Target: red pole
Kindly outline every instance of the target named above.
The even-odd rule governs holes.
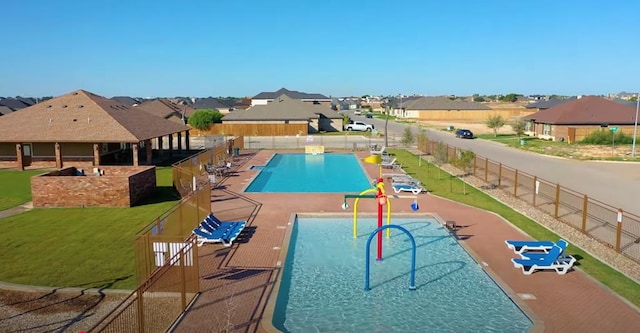
[[[378,212],[378,221],[377,219],[378,224],[378,228],[382,227],[383,219],[382,217],[383,213],[383,208],[381,202],[383,193],[380,187],[378,187],[377,198],[376,197]],[[382,238],[383,232],[379,231],[377,237],[378,246],[377,249],[377,260],[380,261],[382,260],[382,246],[383,236]],[[378,178],[378,183],[380,183],[384,180],[381,177],[379,180]]]

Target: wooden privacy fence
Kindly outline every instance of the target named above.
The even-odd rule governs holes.
[[[182,197],[181,201],[155,219],[138,233],[134,244],[136,257],[136,276],[138,287],[123,301],[92,328],[91,332],[166,332],[199,293],[199,280],[198,247],[191,231],[211,212],[211,185],[206,174],[201,172],[200,165],[223,160],[230,157],[235,148],[243,148],[243,137],[226,140],[219,145],[196,154],[173,165],[173,175],[174,185]]]
[[[476,155],[472,171],[473,175],[483,180],[487,183],[525,201],[531,205],[542,210],[556,219],[573,227],[611,247],[616,251],[640,263],[640,216],[625,211],[560,185],[521,171],[485,157]],[[418,141],[418,149],[422,152],[428,154],[434,154],[438,143],[421,137]],[[450,163],[457,155],[459,148],[454,146],[446,145],[447,159]]]

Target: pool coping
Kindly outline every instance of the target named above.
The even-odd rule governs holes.
[[[272,333],[282,333],[272,324],[279,292],[284,271],[284,267],[288,253],[294,224],[297,217],[306,218],[353,217],[353,213],[327,212],[299,212],[297,213],[291,213],[287,224],[287,228],[282,242],[281,249],[276,266],[278,270],[277,274],[274,274],[269,282],[273,287],[269,293],[267,302],[259,325],[267,332]],[[449,232],[449,236],[456,241],[476,263],[494,282],[505,294],[523,313],[532,323],[532,328],[528,331],[532,333],[544,332],[545,328],[545,324],[525,302],[488,266],[482,265],[483,261],[480,256],[467,245],[459,240],[456,236]],[[419,213],[401,213],[394,213],[394,217],[405,218],[410,217],[433,218],[446,230],[446,221],[436,213],[429,212]],[[377,213],[359,213],[358,216],[367,218],[377,217]]]
[[[251,172],[255,173],[249,178],[247,178],[247,184],[241,188],[241,193],[264,194],[325,194],[348,193],[355,193],[359,191],[347,192],[343,191],[331,192],[246,192],[247,188],[252,184],[262,171],[262,169],[252,169],[253,166],[266,167],[277,154],[287,154],[310,155],[314,155],[312,154],[294,152],[273,152],[269,158],[262,165],[252,164],[248,165],[245,169],[245,171]],[[368,181],[369,185],[371,182],[368,173],[363,163],[360,159],[355,152],[324,152],[323,154],[339,154],[348,155],[346,154],[354,155],[358,164],[360,167],[363,174]]]

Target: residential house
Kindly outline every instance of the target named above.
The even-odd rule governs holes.
[[[218,111],[223,114],[227,114],[234,110],[234,106],[226,101],[217,98],[211,97],[201,98],[195,100],[193,106],[196,109],[213,109]]]
[[[0,106],[0,116],[8,114],[12,112],[14,112],[14,110],[6,106]]]
[[[235,111],[223,117],[222,122],[224,133],[238,135],[305,135],[322,131],[342,131],[342,116],[325,105],[306,103],[283,94],[276,98],[270,103],[263,105],[255,105],[248,109]]]
[[[322,94],[314,93],[307,93],[296,91],[292,91],[285,88],[281,88],[280,90],[273,92],[264,92],[260,93],[252,98],[251,102],[251,106],[261,105],[265,105],[273,101],[281,95],[285,95],[290,98],[304,102],[314,104],[318,104],[330,107],[332,99]]]
[[[493,109],[481,103],[452,99],[445,97],[413,97],[406,99],[401,99],[397,105],[393,107],[391,114],[398,117],[419,120],[437,120],[448,121],[479,120],[486,119],[489,115],[493,113]]]
[[[186,124],[188,120],[195,110],[193,107],[186,105],[180,105],[168,99],[163,98],[163,99],[148,100],[133,108],[138,109],[182,125]]]
[[[572,101],[578,99],[575,97],[572,97],[568,98],[554,98],[546,100],[540,100],[526,105],[525,108],[537,111],[548,109],[557,105],[559,105],[563,103]]]
[[[594,131],[616,128],[621,132],[632,134],[634,129],[635,115],[636,110],[634,106],[618,103],[598,96],[586,96],[577,98],[537,112],[522,118],[526,124],[525,134],[543,139],[573,142],[581,141],[585,136]]]
[[[145,157],[147,164],[151,164],[153,153],[151,141],[156,139],[159,147],[163,147],[162,143],[164,136],[169,138],[169,155],[173,155],[172,134],[186,133],[185,148],[189,150],[188,139],[188,127],[127,106],[116,101],[82,90],[78,90],[11,113],[0,118],[0,161],[10,161],[16,163],[17,168],[21,170],[30,165],[61,168],[64,162],[69,162],[75,165],[98,165],[114,163],[123,163],[139,165],[139,159]],[[160,148],[155,154],[162,160],[164,153]],[[179,139],[178,150],[183,149]]]
[[[10,98],[4,98],[0,99],[0,106],[4,106],[14,111],[28,107],[30,105],[19,99],[8,97]]]
[[[112,99],[124,105],[129,106],[136,106],[143,102],[143,99],[139,98],[134,98],[127,96],[115,96],[110,99]]]

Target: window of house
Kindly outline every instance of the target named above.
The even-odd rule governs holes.
[[[289,120],[285,120],[284,122],[285,124],[289,124]]]
[[[552,125],[550,124],[544,124],[543,126],[543,130],[542,134],[545,135],[551,135],[551,129]]]
[[[532,123],[531,121],[527,121],[525,124],[525,131],[532,131]]]

